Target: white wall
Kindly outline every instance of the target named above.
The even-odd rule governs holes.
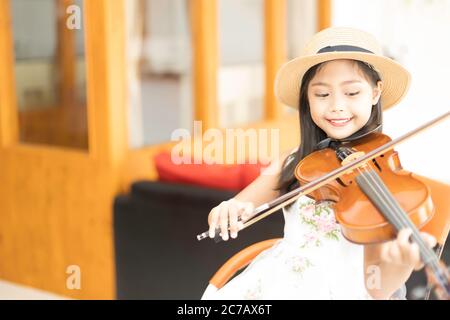
[[[384,132],[394,138],[443,113],[450,110],[450,92],[449,88],[450,66],[450,0],[333,0],[333,26],[350,26],[363,29],[374,34],[382,44],[385,50],[408,69],[412,75],[412,82],[408,95],[401,103],[385,113],[384,122]],[[442,123],[397,147],[404,168],[411,171],[436,179],[450,183],[450,170],[445,168],[450,162],[450,118]]]

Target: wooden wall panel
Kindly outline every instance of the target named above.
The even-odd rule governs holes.
[[[111,201],[115,193],[114,183],[110,170],[99,164],[92,161],[87,154],[57,150],[38,149],[25,146],[0,152],[0,162],[2,166],[0,173],[0,250],[0,278],[76,298],[114,298],[114,282]],[[66,286],[66,270],[69,265],[78,265],[81,269],[81,290],[69,290]]]
[[[12,49],[12,21],[10,16],[8,13],[10,10],[10,5],[9,0],[0,0],[0,59],[1,63],[0,72],[0,146],[7,146],[17,141],[18,135],[18,121],[16,117],[17,111],[15,91],[14,72],[14,61]]]
[[[194,109],[194,120],[202,121],[205,128],[213,128],[218,126],[217,83],[217,71],[219,58],[217,16],[217,0],[190,0],[190,8],[193,51],[193,87]]]
[[[327,28],[331,27],[332,17],[332,0],[317,0],[317,31],[320,31]]]
[[[277,71],[286,60],[287,42],[286,27],[287,29],[287,7],[286,0],[265,0],[264,9],[265,43],[264,47],[265,67],[265,112],[264,116],[266,120],[272,120],[282,116],[282,106],[276,99],[274,93],[274,82]]]

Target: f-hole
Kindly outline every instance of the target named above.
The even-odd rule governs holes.
[[[376,167],[378,168],[379,172],[382,172],[382,170],[380,166],[376,160],[377,159],[372,159],[373,162]]]
[[[338,176],[337,181],[342,187],[347,187],[346,183],[345,185],[344,183]]]

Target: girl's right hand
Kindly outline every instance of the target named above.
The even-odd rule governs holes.
[[[222,239],[226,242],[229,238],[228,231],[228,227],[232,238],[236,238],[239,230],[243,229],[243,223],[253,216],[254,206],[252,202],[243,202],[233,198],[229,200],[224,201],[212,209],[208,216],[209,230],[209,237],[214,238],[215,236],[216,228],[220,227]]]

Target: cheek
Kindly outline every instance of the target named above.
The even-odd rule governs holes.
[[[371,115],[372,110],[372,106],[370,105],[366,106],[368,107],[361,108],[361,106],[354,111],[353,113],[355,117],[356,126],[361,127],[365,125],[369,119]]]
[[[320,102],[314,101],[311,103],[310,101],[310,112],[312,119],[316,122],[321,118],[323,117],[324,111],[326,109]]]
[[[369,118],[371,114],[372,110],[372,102],[371,97],[367,95],[368,96],[361,97],[361,98],[354,101],[353,101],[351,110],[353,114],[359,118],[363,121],[367,121]]]

